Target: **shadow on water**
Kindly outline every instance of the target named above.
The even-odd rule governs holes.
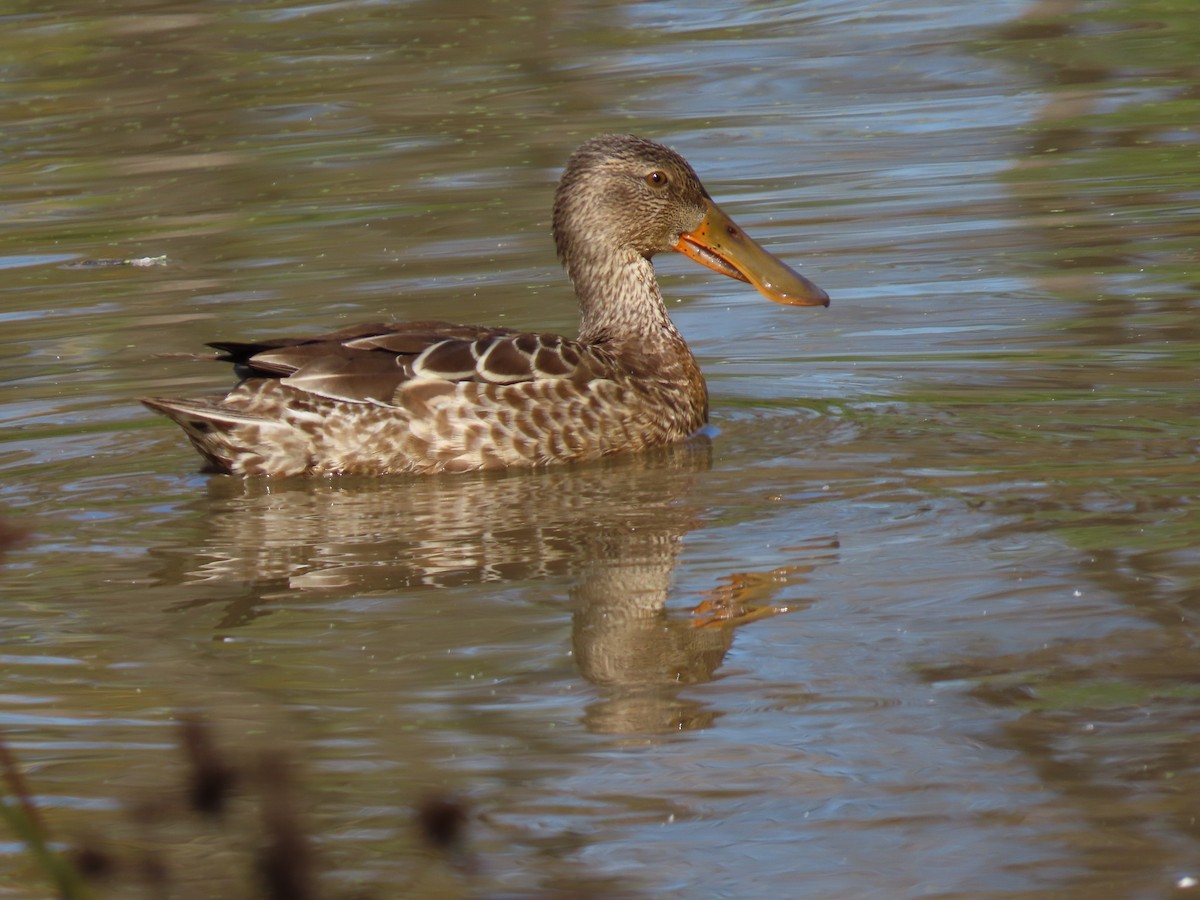
[[[211,477],[206,498],[195,502],[197,531],[176,544],[162,543],[150,550],[158,566],[153,578],[164,587],[245,585],[245,591],[234,599],[205,597],[181,601],[167,611],[191,612],[215,605],[221,609],[214,630],[219,640],[271,613],[280,597],[294,605],[303,591],[356,597],[410,595],[414,589],[497,588],[548,579],[565,585],[569,595],[574,662],[580,675],[603,690],[586,715],[587,727],[603,733],[661,733],[701,727],[713,719],[699,701],[680,699],[681,690],[710,680],[724,659],[738,626],[804,607],[792,594],[785,606],[771,603],[776,592],[801,586],[813,567],[836,560],[836,538],[805,541],[803,557],[773,570],[728,572],[688,608],[669,607],[674,571],[687,533],[702,526],[706,509],[691,496],[695,480],[712,467],[709,439],[700,437],[683,445],[627,458],[541,471],[475,475],[453,478],[243,480],[229,477]]]

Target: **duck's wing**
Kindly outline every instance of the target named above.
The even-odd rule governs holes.
[[[208,345],[220,351],[219,360],[233,362],[243,378],[279,379],[290,387],[306,393],[337,400],[391,405],[401,387],[412,381],[467,382],[498,385],[549,379],[590,380],[604,375],[609,362],[590,347],[560,336],[442,322],[413,322],[356,326],[320,336],[248,342],[215,342]]]

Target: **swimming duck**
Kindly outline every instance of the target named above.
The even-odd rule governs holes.
[[[571,155],[556,192],[552,226],[558,254],[574,286],[581,313],[579,337],[429,321],[355,326],[319,336],[211,343],[221,361],[232,362],[243,380],[225,397],[206,399],[145,398],[140,402],[177,422],[202,456],[218,471],[243,476],[266,476],[459,472],[587,460],[682,441],[706,424],[708,411],[706,383],[688,346],[668,316],[650,259],[654,254],[673,249],[718,272],[749,283],[774,302],[802,306],[828,306],[828,294],[760,247],[715,205],[687,160],[667,147],[636,136],[612,134],[589,139]]]

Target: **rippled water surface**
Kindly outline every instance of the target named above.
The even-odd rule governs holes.
[[[1200,550],[1197,371],[1200,354],[1200,9],[1182,0],[1022,2],[596,3],[87,3],[9,4],[0,17],[0,270],[0,518],[28,533],[0,571],[0,730],[57,841],[100,841],[122,866],[108,892],[129,897],[149,858],[169,866],[175,897],[247,896],[261,775],[243,777],[228,827],[192,822],[171,809],[181,781],[179,716],[199,709],[239,771],[282,751],[293,764],[296,804],[315,847],[320,897],[530,895],[676,897],[1168,897],[1200,875]],[[136,404],[137,396],[197,394],[231,384],[227,370],[178,357],[213,339],[320,330],[360,321],[432,317],[572,332],[577,314],[547,232],[553,188],[565,156],[588,135],[633,130],[679,148],[738,222],[833,295],[829,310],[782,308],[681,258],[657,261],[672,313],[708,374],[716,437],[666,452],[570,469],[493,476],[257,483],[204,474],[179,431]],[[466,855],[439,859],[413,834],[411,808],[431,792],[470,807]],[[7,834],[0,845],[0,894],[47,897],[46,878]],[[162,257],[165,266],[79,267],[84,260]]]

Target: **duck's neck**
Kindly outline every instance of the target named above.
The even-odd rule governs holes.
[[[633,251],[611,256],[602,260],[590,259],[581,260],[567,267],[574,286],[581,312],[580,341],[621,345],[631,341],[645,349],[657,346],[684,344],[683,339],[669,318],[650,260]]]

